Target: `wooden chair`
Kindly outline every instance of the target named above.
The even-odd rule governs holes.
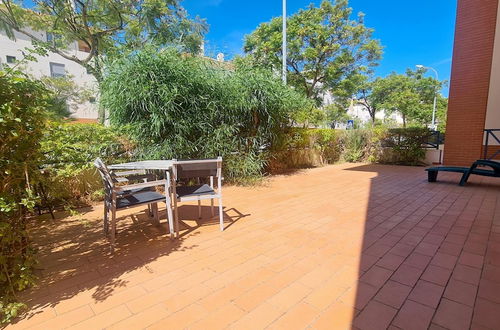
[[[172,179],[170,183],[174,207],[175,229],[178,238],[179,234],[179,220],[177,203],[181,202],[190,201],[198,201],[198,215],[201,219],[201,200],[211,199],[211,212],[214,217],[214,199],[218,199],[220,231],[224,231],[222,197],[222,156],[216,159],[186,160],[173,160]],[[177,185],[180,179],[188,180],[193,179],[198,179],[198,184],[194,185]],[[211,184],[200,184],[199,178],[209,178]],[[217,179],[217,190],[214,186],[214,179]]]
[[[145,182],[120,186],[117,186],[116,183],[120,182],[108,169],[101,159],[97,158],[94,163],[101,176],[105,190],[104,209],[104,234],[109,235],[109,223],[108,216],[111,211],[111,231],[110,235],[111,247],[113,253],[116,233],[116,210],[148,204],[148,206],[152,212],[155,223],[159,224],[158,207],[157,202],[166,202],[166,196],[153,190],[152,187],[163,185],[167,191],[168,187],[167,180],[161,180]]]

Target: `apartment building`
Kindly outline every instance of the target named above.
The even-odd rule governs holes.
[[[61,76],[71,76],[73,80],[79,87],[95,91],[97,91],[97,85],[93,76],[88,73],[84,67],[55,53],[49,53],[48,56],[37,56],[37,61],[31,61],[24,65],[22,69],[35,78],[39,79],[44,76],[60,77]],[[23,34],[14,31],[15,40],[10,39],[4,31],[0,31],[0,65],[13,65],[24,57],[23,53],[26,47],[33,48],[30,38]],[[81,121],[97,121],[98,115],[96,98],[92,98],[79,104],[68,104],[68,108],[72,114],[71,117]],[[68,46],[66,53],[80,58],[86,57],[89,51],[83,43],[75,42]],[[34,31],[29,31],[42,40],[52,41],[54,36],[49,33]]]

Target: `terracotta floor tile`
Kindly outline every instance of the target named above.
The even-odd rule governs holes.
[[[421,242],[415,249],[414,252],[417,253],[428,256],[433,257],[436,253],[437,249],[438,251],[439,245],[437,244],[433,244],[425,242]]]
[[[192,324],[208,315],[207,311],[197,304],[193,304],[182,310],[172,314],[146,327],[146,328],[151,330],[156,329],[184,328],[188,328]]]
[[[273,296],[267,300],[267,304],[268,303],[285,311],[289,310],[290,308],[298,303],[312,291],[312,289],[300,283],[296,282],[287,287],[283,289]]]
[[[51,319],[45,322],[37,324],[30,329],[61,329],[69,327],[77,324],[87,319],[89,319],[95,315],[92,310],[88,305],[86,305],[68,312]]]
[[[302,302],[296,305],[288,311],[282,316],[270,325],[269,329],[305,329],[316,317],[318,313],[318,310],[307,304]]]
[[[452,278],[458,280],[475,285],[479,284],[481,274],[481,270],[477,268],[472,267],[463,265],[457,265],[453,271],[452,276]]]
[[[252,310],[271,297],[280,291],[281,289],[267,283],[264,283],[250,290],[234,300],[234,303],[240,308],[248,312]]]
[[[413,250],[415,248],[412,246],[401,243],[399,243],[393,247],[390,251],[390,253],[398,255],[406,258]]]
[[[399,256],[395,254],[389,253],[387,253],[378,261],[376,265],[390,270],[395,270],[402,264],[405,259],[405,257]]]
[[[406,265],[412,266],[424,270],[430,261],[431,257],[430,256],[421,254],[414,252],[414,253],[410,254],[404,262],[403,264]]]
[[[393,273],[393,271],[381,267],[375,266],[374,266],[368,270],[362,277],[361,275],[360,281],[371,285],[377,288],[380,288],[390,277]]]
[[[230,324],[241,318],[246,313],[240,309],[233,304],[230,303],[210,313],[199,321],[191,325],[189,329],[198,329],[202,330],[211,329],[221,329],[225,328]]]
[[[433,257],[431,261],[431,265],[433,265],[449,269],[453,269],[458,259],[458,257],[443,253],[437,252]]]
[[[165,307],[161,305],[157,305],[143,311],[133,315],[119,322],[115,323],[111,326],[106,328],[109,329],[119,330],[126,329],[142,329],[147,327],[161,320],[166,318],[171,313],[165,309]],[[98,328],[97,326],[93,328]],[[86,329],[91,329],[90,327]]]
[[[500,321],[500,305],[490,301],[482,298],[478,298],[475,305],[474,310],[473,323],[481,325],[490,329],[495,329],[499,327]]]
[[[340,302],[336,302],[326,309],[312,325],[312,329],[323,329],[327,330],[334,329],[350,329],[355,315],[355,309]]]
[[[429,326],[434,313],[434,308],[429,307],[410,300],[407,300],[399,311],[394,320],[392,324],[402,329],[409,330],[416,329],[414,330],[425,329]]]
[[[419,278],[423,271],[423,270],[415,267],[403,264],[396,271],[392,276],[391,279],[405,285],[412,286],[417,282]]]
[[[467,252],[462,252],[458,260],[459,264],[477,268],[482,268],[484,259],[484,257],[480,255],[474,254]]]
[[[422,280],[419,280],[408,297],[409,299],[432,308],[435,309],[439,303],[440,300],[445,288],[436,284]]]
[[[500,283],[491,281],[485,279],[481,279],[479,286],[478,297],[484,298],[496,303],[500,303]]]
[[[459,330],[464,329],[469,329],[471,323],[472,315],[472,308],[468,306],[443,298],[440,303],[432,322],[443,327],[450,329],[455,329]]]
[[[230,329],[240,329],[244,330],[253,329],[262,329],[270,325],[284,314],[282,310],[268,303],[265,303],[260,305],[255,309],[238,320],[230,325]]]
[[[398,310],[383,304],[376,301],[371,301],[358,316],[354,320],[353,324],[356,328],[363,329],[377,330],[380,329],[386,329],[389,325],[396,314]]]
[[[389,280],[391,281],[387,281],[380,291],[377,294],[374,299],[385,304],[393,307],[398,309],[400,308],[412,289],[411,287]]]
[[[79,329],[84,330],[100,328],[106,328],[132,315],[125,305],[120,305],[98,315],[79,323],[72,326],[71,329]]]
[[[445,286],[447,284],[450,277],[452,273],[451,269],[444,268],[437,266],[430,264],[424,272],[421,278],[421,279],[437,284],[441,286]]]
[[[304,301],[319,310],[323,310],[334,302],[338,300],[340,296],[344,294],[348,289],[347,287],[338,284],[334,277],[328,281],[322,285],[313,290],[307,297],[305,297]],[[356,298],[354,292],[354,296],[350,296],[350,298],[355,304]]]
[[[443,242],[440,247],[438,251],[441,253],[448,254],[454,256],[459,256],[463,247],[463,245],[461,244],[457,244],[449,242]]]
[[[475,301],[478,288],[477,286],[460,281],[451,279],[446,288],[445,292],[443,296],[446,298],[472,307]]]
[[[359,310],[363,309],[370,300],[374,297],[378,290],[378,289],[368,284],[362,283],[364,282],[359,282],[359,284],[354,286],[350,288],[341,295],[338,300],[346,305],[350,306]]]
[[[161,225],[153,226],[146,215],[147,207],[120,211],[115,255],[110,257],[108,241],[102,234],[102,202],[81,210],[85,223],[76,217],[57,212],[56,223],[44,214],[30,230],[40,257],[42,269],[38,288],[21,293],[31,310],[10,328],[56,328],[77,325],[90,328],[112,327],[117,328],[248,328],[294,328],[331,329],[388,328],[394,330],[415,327],[434,329],[469,327],[473,329],[495,328],[498,323],[500,270],[500,225],[498,221],[499,183],[495,178],[474,178],[478,184],[464,188],[448,183],[427,183],[424,168],[362,164],[335,165],[297,171],[291,175],[269,176],[264,185],[245,187],[225,185],[224,192],[225,231],[219,232],[217,218],[210,218],[209,207],[203,203],[203,218],[198,221],[196,203],[183,203],[179,210],[183,235],[177,240],[168,240],[165,206],[160,207]],[[454,173],[440,173],[440,181],[457,182]],[[430,311],[438,303],[435,318],[429,323]],[[479,294],[474,303],[476,286]]]
[[[434,323],[431,323],[429,327],[428,326],[428,330],[447,330],[449,329],[440,326]]]
[[[500,267],[489,264],[485,264],[483,269],[482,276],[484,279],[495,282],[500,282]]]

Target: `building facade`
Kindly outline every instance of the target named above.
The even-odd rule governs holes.
[[[97,92],[97,86],[95,78],[87,72],[84,67],[57,54],[48,52],[48,56],[37,56],[37,61],[31,61],[22,67],[23,70],[34,78],[39,79],[44,76],[54,77],[65,76],[71,76],[76,85],[82,88]],[[25,48],[33,48],[30,38],[23,34],[14,31],[15,40],[9,39],[4,30],[0,30],[0,65],[15,65],[16,61],[22,60],[24,56]],[[98,111],[95,97],[78,104],[69,104],[68,108],[72,114],[71,117],[84,121],[96,121],[98,117]],[[68,46],[66,53],[81,58],[85,58],[88,54],[88,49],[83,45],[75,42]],[[44,32],[29,31],[42,40],[51,41],[52,35]]]
[[[500,149],[500,144],[490,135],[486,144],[486,129],[500,129],[500,13],[499,0],[458,0],[452,68],[447,119],[447,125],[444,156],[444,164],[469,166],[473,161],[482,158],[492,158],[495,152]],[[483,154],[488,144],[488,155]],[[500,140],[500,130],[495,134]]]

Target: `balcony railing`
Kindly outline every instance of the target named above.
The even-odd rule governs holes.
[[[483,129],[486,134],[484,147],[483,154],[483,159],[489,160],[493,159],[498,155],[500,154],[500,148],[494,152],[491,156],[488,156],[488,150],[490,145],[490,141],[496,141],[500,146],[500,140],[498,136],[497,135],[500,131],[500,129]]]

